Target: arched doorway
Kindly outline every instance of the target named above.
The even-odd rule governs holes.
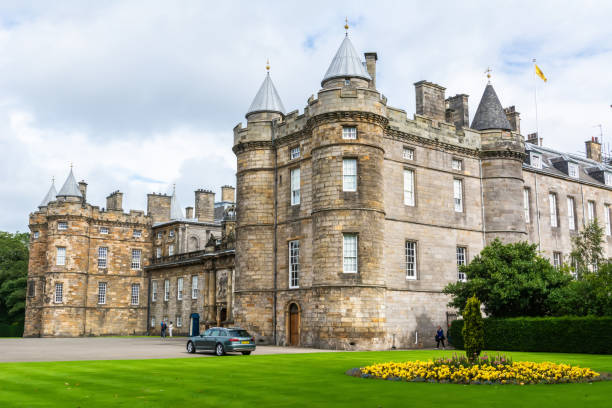
[[[288,326],[288,342],[290,346],[299,346],[299,339],[300,317],[300,311],[298,305],[295,303],[291,303],[289,307],[289,311],[288,315],[289,319]]]

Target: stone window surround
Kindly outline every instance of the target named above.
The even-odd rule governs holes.
[[[461,158],[455,157],[453,156],[451,159],[451,169],[454,171],[458,171],[462,172],[464,170],[463,161]]]
[[[106,269],[108,266],[108,247],[103,246],[99,246],[101,247],[98,247],[98,268],[102,269]]]
[[[455,213],[464,214],[465,214],[465,183],[463,178],[461,177],[453,177],[453,208]],[[455,182],[459,180],[459,185],[461,190],[460,193],[461,195],[460,200],[461,200],[460,204],[461,208],[459,212],[458,207],[458,206],[456,202],[455,201],[456,198],[455,193]]]
[[[141,238],[142,236],[142,230],[133,230],[133,237],[136,238]]]
[[[289,160],[295,160],[300,158],[301,156],[301,150],[300,145],[294,145],[289,148]]]
[[[594,221],[597,217],[596,205],[595,200],[588,200],[587,203],[587,218],[589,222],[590,222]]]
[[[54,303],[59,304],[63,303],[63,282],[55,282],[54,289],[54,295],[53,300],[54,298]]]
[[[359,160],[357,156],[351,155],[347,155],[349,156],[342,156],[342,191],[345,192],[357,192],[358,188],[359,176]],[[354,160],[355,162],[355,188],[353,189],[345,189],[344,172],[344,168],[345,160]],[[351,176],[352,178],[352,175],[348,175]]]
[[[562,257],[562,253],[558,251],[554,251],[553,254],[553,266],[557,269],[561,268],[562,264],[563,266]]]
[[[288,269],[289,273],[288,277],[289,289],[294,289],[299,288],[299,279],[300,265],[299,260],[300,244],[300,240],[293,239],[288,241]],[[296,262],[294,264],[292,258],[296,258]],[[295,255],[296,256],[292,256],[292,248]],[[294,280],[298,284],[293,284]],[[295,275],[295,279],[293,279],[293,275]],[[292,244],[297,243],[297,246]],[[295,269],[293,268],[295,265]]]
[[[404,269],[405,279],[409,281],[414,281],[419,280],[419,269],[420,271],[419,264],[420,259],[419,252],[419,241],[415,239],[407,238],[404,241]],[[414,243],[414,276],[408,276],[407,257],[407,248],[409,243]]]
[[[58,221],[57,224],[57,230],[67,230],[69,227],[68,222],[66,221]]]
[[[576,216],[576,199],[573,195],[568,195],[567,197],[568,211],[568,227],[570,231],[575,231],[577,223],[575,222],[577,221]],[[571,214],[570,211],[570,207],[571,209]]]
[[[99,233],[102,234],[106,235],[109,234],[109,228],[107,227],[99,227]]]
[[[359,232],[352,230],[346,230],[342,232],[342,273],[351,275],[359,273],[359,251]],[[346,272],[344,266],[344,240],[346,236],[356,236],[356,267],[354,272],[350,271],[351,272]]]
[[[301,171],[300,166],[289,169],[290,177],[290,202],[292,206],[296,206],[300,205],[301,201]],[[297,182],[297,186],[294,185],[294,182]],[[294,196],[294,191],[296,193]]]
[[[184,282],[184,278],[182,277],[178,277],[177,280],[177,300],[182,300],[183,298]]]
[[[169,279],[165,279],[164,282],[164,300],[165,302],[169,301],[170,295],[170,281]]]
[[[467,245],[459,243],[456,246],[456,251],[457,273],[457,280],[462,282],[466,282],[468,280],[467,279],[464,275],[462,279],[459,273],[459,249],[462,248],[463,250],[463,255],[464,257],[463,262],[465,262],[461,265],[467,265],[469,260],[468,245]]]
[[[134,284],[134,282],[131,286],[131,290],[130,294],[131,299],[130,303],[133,307],[139,305],[140,297],[140,284]]]
[[[359,134],[357,125],[343,125],[342,128],[342,139],[345,140],[357,140]],[[354,132],[352,131],[354,128]]]
[[[191,290],[192,294],[191,298],[193,299],[197,299],[198,295],[198,282],[199,278],[198,275],[193,275],[192,278],[192,285]]]
[[[56,265],[59,266],[66,266],[67,252],[67,251],[66,247],[65,247],[60,246],[56,247]]]
[[[131,269],[134,270],[141,270],[142,268],[142,252],[143,252],[141,248],[132,248],[131,253]]]
[[[549,207],[549,211],[550,215],[549,221],[551,225],[551,228],[559,228],[560,221],[559,218],[558,195],[556,191],[552,190],[548,192]],[[553,205],[553,204],[551,200],[554,196],[554,208]],[[553,225],[553,218],[555,221],[555,225]],[[554,213],[553,215],[553,210],[554,209]]]
[[[528,225],[531,221],[531,191],[530,187],[524,187],[523,192],[523,208],[525,219],[525,221]]]
[[[157,300],[158,282],[157,280],[152,280],[151,283],[151,302],[156,302]]]
[[[404,195],[403,200],[404,206],[409,207],[417,207],[417,185],[416,168],[407,166],[403,167],[402,177],[403,191]],[[406,171],[412,171],[412,203],[410,204],[406,203],[405,191],[406,191],[405,181],[405,177]]]
[[[413,147],[404,145],[402,149],[402,158],[403,160],[407,160],[414,161],[416,157],[416,149]],[[410,152],[410,154],[406,153]]]
[[[100,305],[102,305],[106,304],[107,284],[107,282],[98,282],[98,302],[96,302]]]

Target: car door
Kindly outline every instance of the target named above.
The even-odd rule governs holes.
[[[204,341],[204,348],[207,350],[214,350],[216,344],[217,338],[219,331],[218,329],[210,329],[206,332],[210,332],[209,334],[205,336]]]
[[[206,339],[212,334],[212,330],[210,329],[209,329],[204,332],[204,333],[197,337],[196,338],[195,345],[196,343],[196,349],[207,349],[206,344]]]

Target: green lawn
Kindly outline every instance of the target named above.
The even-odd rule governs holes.
[[[384,352],[319,353],[315,354],[231,356],[212,358],[35,363],[0,363],[0,406],[120,407],[160,406],[193,407],[351,407],[514,407],[610,407],[612,403],[612,381],[584,384],[512,386],[470,386],[447,384],[412,383],[360,379],[343,375],[347,369],[376,362],[424,359],[453,353],[432,351],[396,351]],[[612,356],[539,353],[510,353],[515,361],[523,360],[564,362],[592,368],[598,371],[612,372]]]

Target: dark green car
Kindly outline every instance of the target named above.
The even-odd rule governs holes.
[[[256,349],[254,339],[246,330],[239,328],[229,328],[216,327],[206,330],[203,334],[196,336],[189,337],[186,348],[189,353],[194,353],[198,351],[213,351],[216,355],[221,356],[228,352],[240,352],[244,355],[248,355]]]

